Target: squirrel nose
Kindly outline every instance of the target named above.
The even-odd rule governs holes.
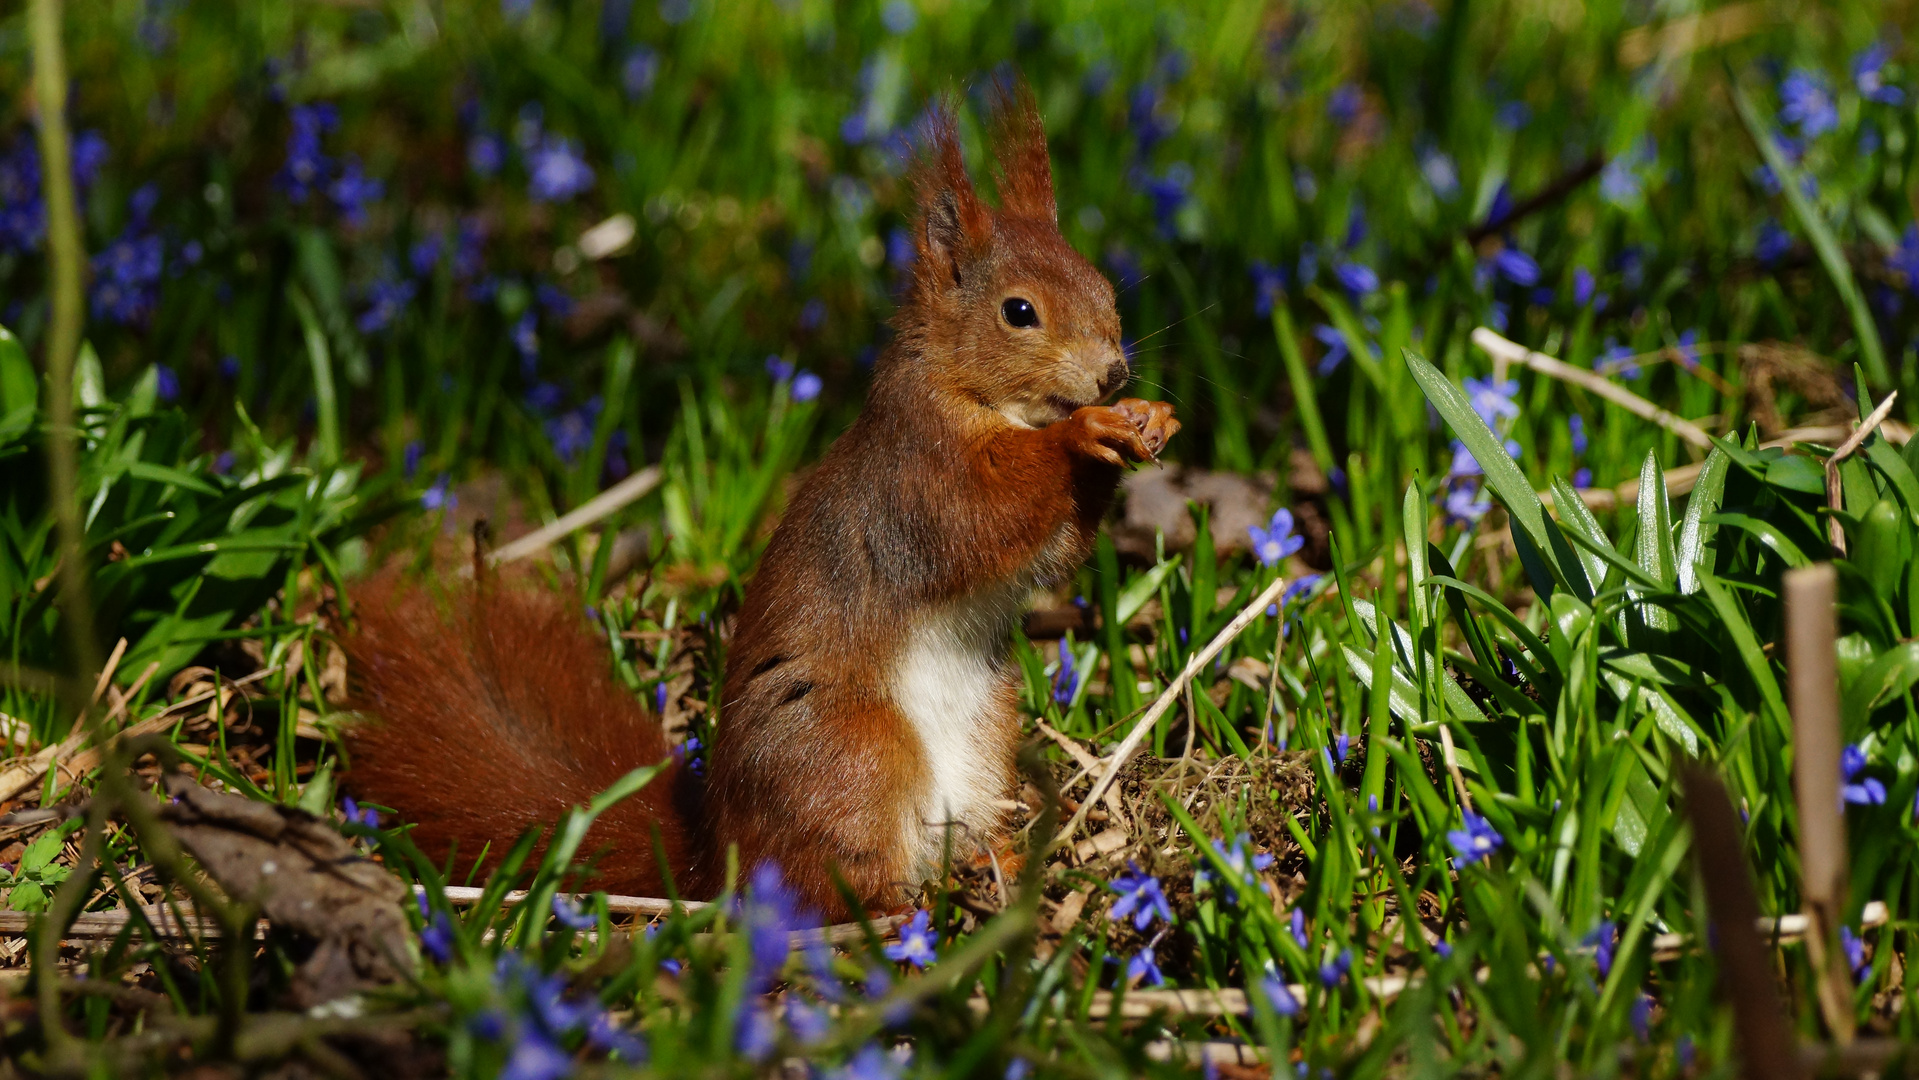
[[[1130,380],[1130,368],[1123,353],[1117,353],[1109,360],[1105,373],[1100,377],[1098,385],[1100,396],[1103,398]]]

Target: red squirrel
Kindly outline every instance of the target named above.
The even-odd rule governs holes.
[[[1046,140],[1031,95],[1023,86],[998,94],[992,116],[999,208],[984,204],[967,175],[950,110],[937,110],[913,173],[916,259],[861,413],[793,496],[746,590],[728,653],[721,704],[704,784],[677,767],[597,822],[583,850],[600,849],[598,888],[653,895],[662,886],[655,834],[679,889],[695,897],[719,892],[731,845],[745,869],[772,860],[802,899],[820,911],[845,911],[835,874],[870,908],[891,908],[938,871],[950,830],[955,859],[1001,841],[1021,727],[1010,633],[1032,591],[1062,582],[1087,557],[1124,467],[1155,458],[1179,427],[1169,404],[1132,399],[1100,405],[1130,379],[1112,286],[1059,233]],[[398,810],[428,854],[499,852],[529,826],[551,821],[633,768],[672,757],[658,724],[608,674],[603,650],[570,605],[485,587],[458,603],[450,625],[419,598],[371,597],[348,647],[357,681],[352,709],[374,719],[350,733],[351,789]]]

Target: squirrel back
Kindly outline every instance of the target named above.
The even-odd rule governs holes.
[[[668,767],[635,796],[606,810],[592,828],[580,852],[599,855],[591,887],[624,894],[659,895],[663,884],[654,839],[656,830],[678,889],[705,890],[704,874],[692,862],[694,822],[698,819],[696,781],[674,758],[659,721],[609,675],[606,647],[590,633],[583,614],[552,594],[485,583],[459,591],[440,603],[423,590],[381,581],[356,592],[358,624],[344,643],[354,662],[349,710],[378,721],[354,724],[345,736],[350,764],[346,785],[364,799],[399,809],[420,849],[436,860],[457,852],[456,882],[484,851],[483,873],[531,826],[553,824],[569,806],[584,805],[632,769],[669,760]]]

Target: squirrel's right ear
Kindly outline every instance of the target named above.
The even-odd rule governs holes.
[[[922,288],[941,290],[962,284],[973,260],[985,251],[992,234],[991,215],[980,200],[966,171],[959,145],[955,117],[950,107],[935,108],[927,123],[925,144],[912,176],[919,206],[919,220],[915,238],[916,255],[915,274]]]

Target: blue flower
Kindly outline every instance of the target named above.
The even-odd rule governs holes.
[[[443,911],[437,911],[432,914],[430,923],[420,931],[420,941],[422,949],[438,963],[445,965],[451,962],[455,939],[453,927],[449,915]]]
[[[1584,308],[1592,299],[1595,291],[1595,277],[1584,265],[1575,268],[1573,276],[1574,282],[1574,300],[1575,306]]]
[[[1334,269],[1335,278],[1348,293],[1355,297],[1364,297],[1379,289],[1379,279],[1377,273],[1370,267],[1358,262],[1343,261],[1335,264]]]
[[[1063,708],[1070,705],[1078,691],[1080,680],[1069,638],[1060,643],[1058,665],[1053,681],[1052,695],[1055,702]]]
[[[567,319],[575,309],[576,303],[567,292],[550,282],[540,282],[535,289],[535,300],[548,316],[554,319]]]
[[[1126,970],[1127,980],[1143,979],[1155,986],[1162,986],[1165,982],[1164,976],[1157,964],[1152,946],[1148,945],[1141,948],[1137,954],[1129,960]]]
[[[1855,982],[1863,982],[1870,973],[1870,964],[1865,955],[1865,942],[1848,927],[1842,926],[1840,930],[1841,943],[1854,976]]]
[[[796,402],[810,402],[818,397],[823,387],[822,378],[809,370],[801,369],[794,375],[790,391],[792,399]]]
[[[1775,220],[1770,218],[1760,224],[1754,247],[1754,254],[1761,264],[1770,267],[1790,252],[1793,242],[1792,235]]]
[[[231,381],[236,380],[242,372],[242,365],[236,356],[229,354],[222,357],[218,363],[218,371],[222,378]]]
[[[1903,234],[1900,243],[1886,258],[1888,268],[1905,275],[1907,289],[1919,297],[1919,224],[1909,225]]]
[[[1342,128],[1349,125],[1358,118],[1363,104],[1363,94],[1357,86],[1351,83],[1344,83],[1336,88],[1328,99],[1327,114],[1334,124]]]
[[[505,147],[499,136],[490,132],[480,131],[469,138],[467,153],[467,163],[470,170],[481,179],[490,179],[500,171],[505,159]]]
[[[1332,961],[1322,964],[1319,970],[1319,976],[1323,985],[1330,988],[1338,985],[1342,977],[1350,971],[1353,957],[1350,948],[1343,948]]]
[[[1492,256],[1492,262],[1497,272],[1503,277],[1517,285],[1528,287],[1536,285],[1540,277],[1540,269],[1537,262],[1530,256],[1514,247],[1507,246],[1502,248]]]
[[[1448,522],[1469,529],[1492,508],[1490,501],[1480,497],[1480,490],[1476,481],[1450,485],[1441,503]]]
[[[1263,566],[1277,566],[1282,560],[1300,550],[1304,543],[1304,537],[1294,535],[1294,519],[1289,509],[1281,508],[1274,512],[1266,527],[1249,526],[1248,530],[1255,554]]]
[[[1229,848],[1221,839],[1213,839],[1212,847],[1229,869],[1225,887],[1227,903],[1237,905],[1237,886],[1249,886],[1254,883],[1253,873],[1267,869],[1274,863],[1275,857],[1268,853],[1249,853],[1250,834],[1240,832]],[[1195,875],[1194,882],[1196,886],[1211,879],[1211,873],[1203,866]]]
[[[1447,840],[1456,852],[1453,862],[1456,869],[1460,869],[1470,863],[1485,860],[1504,843],[1503,838],[1492,826],[1488,820],[1470,811],[1465,811],[1463,815],[1464,828],[1447,832]]]
[[[1889,45],[1878,43],[1858,53],[1851,62],[1851,72],[1856,89],[1867,100],[1894,106],[1902,104],[1904,100],[1903,89],[1885,82],[1884,68],[1891,51]]]
[[[778,1042],[778,1022],[770,1008],[751,999],[741,1002],[735,1033],[735,1050],[742,1056],[755,1063],[766,1061]]]
[[[900,928],[900,939],[898,943],[886,945],[883,950],[886,957],[896,962],[908,962],[919,968],[923,968],[936,959],[937,933],[929,926],[930,912],[924,909],[918,910],[909,922]]]
[[[1652,1010],[1654,1003],[1650,997],[1642,993],[1635,1001],[1630,1012],[1629,1019],[1636,1036],[1642,1042],[1649,1041]]]
[[[1594,931],[1585,938],[1585,943],[1596,947],[1595,957],[1598,973],[1602,980],[1608,977],[1614,963],[1618,941],[1617,926],[1610,920],[1602,920]]]
[[[1530,109],[1525,103],[1515,100],[1502,103],[1496,110],[1495,119],[1500,126],[1510,130],[1518,130],[1526,125],[1532,115]]]
[[[1605,200],[1616,205],[1624,205],[1636,202],[1643,192],[1642,170],[1656,160],[1656,146],[1650,136],[1646,136],[1631,149],[1608,160],[1600,175],[1600,193]]]
[[[889,231],[886,242],[886,262],[897,271],[903,272],[910,269],[916,262],[917,254],[912,235],[907,229],[895,227]]]
[[[763,990],[784,965],[789,951],[791,931],[804,925],[806,921],[801,915],[798,897],[784,883],[777,865],[769,861],[761,864],[754,870],[741,919],[748,939],[749,963],[748,985],[756,992]]]
[[[330,104],[322,103],[294,108],[290,113],[291,131],[287,145],[287,158],[274,183],[294,203],[304,203],[311,193],[324,185],[331,170],[331,161],[323,152],[321,144],[323,134],[338,125],[338,111]]]
[[[1261,988],[1268,1001],[1279,1016],[1290,1017],[1297,1015],[1301,1008],[1301,1003],[1281,977],[1275,974],[1269,974],[1261,981]]]
[[[1823,74],[1804,68],[1794,68],[1778,87],[1781,103],[1779,117],[1782,123],[1797,126],[1802,136],[1811,139],[1838,127],[1839,117],[1835,101]]]
[[[627,98],[631,101],[639,101],[650,93],[657,79],[660,63],[658,54],[652,49],[644,45],[638,45],[629,52],[621,67],[621,84]]]
[[[367,207],[382,196],[384,189],[382,182],[365,176],[358,158],[349,157],[345,161],[340,173],[327,187],[328,195],[346,223],[356,228],[365,225]]]
[[[539,342],[537,330],[537,317],[533,311],[527,310],[517,321],[511,331],[511,339],[522,360],[523,367],[529,367],[538,360]]]
[[[1262,318],[1270,317],[1275,303],[1283,298],[1287,282],[1284,268],[1268,264],[1262,260],[1253,260],[1248,269],[1254,285],[1255,295],[1255,314]]]
[[[421,497],[421,505],[426,511],[443,510],[451,513],[457,506],[457,496],[449,491],[449,476],[443,472]]]
[[[535,202],[566,202],[591,188],[595,181],[595,173],[580,155],[576,143],[570,139],[548,136],[528,155],[529,195]]]
[[[1324,376],[1336,369],[1350,355],[1346,336],[1336,328],[1326,324],[1316,324],[1312,330],[1313,336],[1327,347],[1316,367],[1317,374]]]
[[[1290,913],[1288,926],[1290,935],[1302,950],[1309,946],[1309,940],[1306,928],[1306,918],[1303,909],[1294,907]]]
[[[1143,931],[1150,925],[1155,915],[1170,923],[1175,919],[1157,878],[1143,873],[1129,860],[1128,871],[1111,881],[1108,887],[1121,896],[1111,909],[1112,918],[1122,920],[1132,914],[1136,930]]]
[[[597,916],[590,910],[576,904],[560,894],[554,894],[551,905],[553,915],[562,925],[575,930],[586,930],[594,928],[597,924]]]
[[[576,409],[567,412],[547,422],[544,428],[556,454],[563,462],[570,464],[593,445],[595,422],[602,407],[601,398],[595,396]]]
[[[368,286],[366,292],[368,307],[356,318],[356,325],[361,333],[370,335],[388,327],[400,316],[415,295],[416,286],[411,279],[395,277],[388,268]]]
[[[608,1015],[602,1012],[597,1012],[588,1023],[587,1036],[589,1042],[617,1056],[620,1060],[631,1063],[644,1062],[648,1056],[646,1043],[639,1035],[616,1026]]]
[[[904,1070],[903,1063],[897,1061],[876,1043],[868,1043],[851,1057],[845,1066],[828,1074],[831,1080],[899,1080]]]
[[[555,1080],[570,1075],[573,1069],[573,1058],[558,1047],[551,1038],[535,1026],[525,1025],[500,1076],[500,1080]]]
[[[1571,482],[1575,488],[1583,488],[1590,487],[1592,480],[1592,472],[1589,468],[1581,467],[1573,471]]]
[[[1496,381],[1490,377],[1479,379],[1469,377],[1463,381],[1472,408],[1488,427],[1496,427],[1502,419],[1516,419],[1519,414],[1519,407],[1514,399],[1519,391],[1519,382],[1515,379]]]
[[[91,187],[110,154],[109,144],[99,131],[90,129],[79,133],[74,139],[70,151],[71,169],[75,185],[83,195]]]
[[[1577,456],[1584,456],[1589,446],[1589,442],[1583,415],[1575,413],[1568,417],[1567,422],[1572,453]]]
[[[803,305],[798,320],[799,329],[806,331],[814,331],[819,329],[825,322],[827,310],[824,300],[818,297],[812,297]]]
[[[1598,362],[1595,366],[1596,371],[1603,375],[1618,375],[1621,379],[1631,380],[1640,377],[1641,371],[1636,359],[1637,354],[1631,347],[1618,344],[1609,337],[1605,342]]]
[[[1192,167],[1184,162],[1176,162],[1158,176],[1142,175],[1137,178],[1138,186],[1151,200],[1159,231],[1163,236],[1170,237],[1174,234],[1175,217],[1188,201],[1193,175]]]
[[[1842,777],[1841,796],[1842,804],[1869,805],[1883,805],[1887,797],[1886,789],[1880,779],[1860,776],[1868,763],[1866,753],[1856,744],[1848,744],[1842,751],[1841,767]]]
[[[1449,959],[1453,954],[1454,950],[1451,943],[1442,939],[1434,943],[1434,949],[1436,954],[1442,959]]]
[[[1695,373],[1699,370],[1699,365],[1696,330],[1689,329],[1680,335],[1675,344],[1674,348],[1678,361],[1687,371]]]
[[[156,398],[163,403],[171,403],[178,399],[180,392],[180,384],[176,372],[168,365],[158,363],[154,364],[156,380]]]

